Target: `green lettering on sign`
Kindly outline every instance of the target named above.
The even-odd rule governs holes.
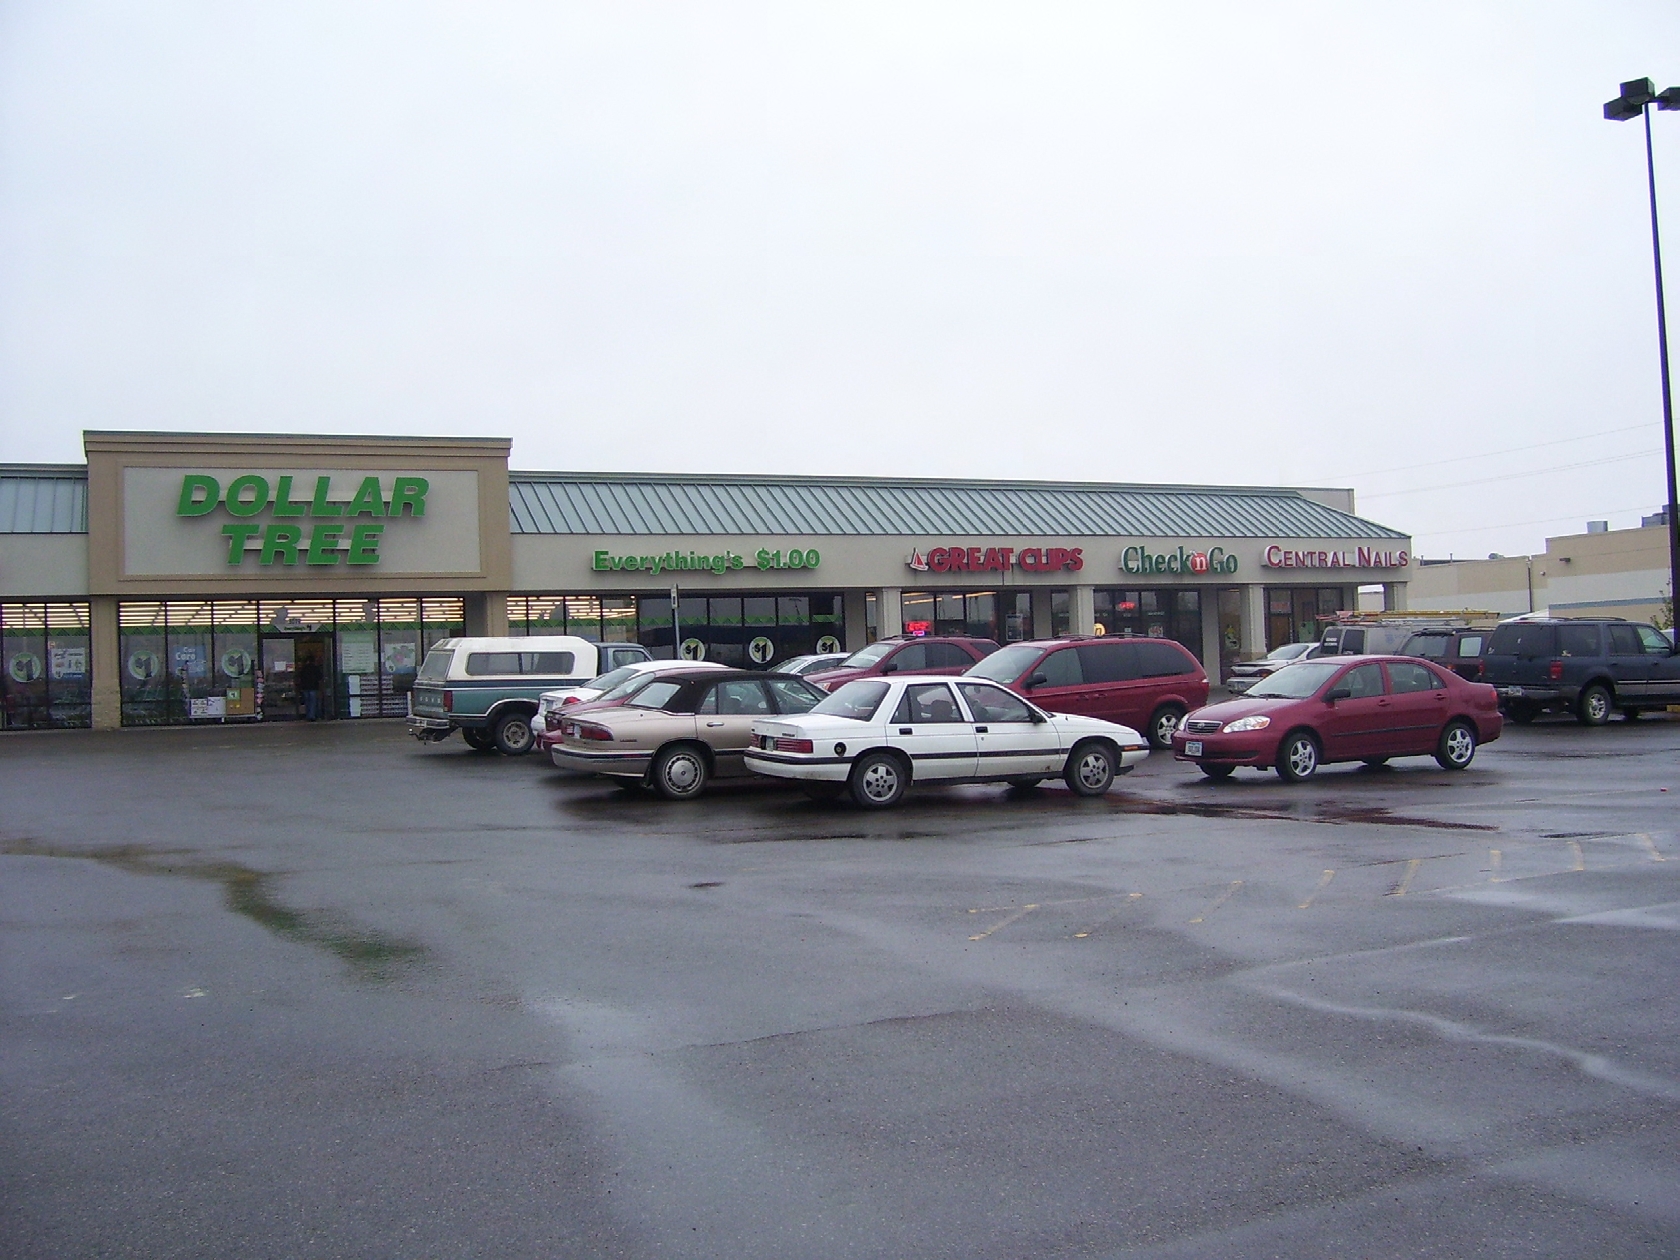
[[[385,524],[364,521],[351,524],[318,523],[306,532],[302,525],[252,521],[267,509],[273,518],[369,518],[424,517],[430,487],[428,478],[414,475],[393,476],[390,497],[383,492],[379,475],[364,475],[349,502],[330,499],[333,477],[317,474],[311,496],[304,501],[294,497],[295,474],[278,475],[272,489],[267,475],[249,473],[235,476],[224,491],[216,475],[190,473],[183,475],[176,515],[186,518],[209,516],[219,508],[238,520],[220,526],[228,545],[227,564],[237,567],[252,553],[260,566],[304,564],[325,567],[342,563],[359,566],[378,565]],[[604,551],[597,556],[602,566],[623,567],[623,558],[610,558]]]
[[[220,502],[220,487],[216,478],[205,475],[189,474],[184,477],[178,508],[178,515],[188,517],[205,515],[214,510]]]

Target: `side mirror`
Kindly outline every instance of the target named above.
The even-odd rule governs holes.
[[[1046,685],[1048,681],[1047,676],[1042,673],[1035,673],[1026,680],[1024,685],[1029,688],[1037,688],[1035,687]]]
[[[1349,687],[1342,686],[1334,688],[1327,693],[1324,698],[1327,703],[1333,704],[1338,701],[1351,698],[1352,693]]]
[[[897,672],[898,668],[897,664],[892,661],[888,661],[882,667],[881,672],[883,675]]]
[[[1045,715],[1036,710],[1031,710],[1031,722],[1036,725],[1039,724],[1045,724],[1048,720]]]

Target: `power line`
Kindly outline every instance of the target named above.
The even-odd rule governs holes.
[[[1470,461],[1576,442],[1594,440],[1613,435],[1648,429],[1652,426],[1648,423],[1574,437],[1559,439],[1479,454],[1454,457],[1405,466],[1391,467],[1358,473],[1337,475],[1326,480],[1349,481],[1361,477],[1382,475],[1389,473]]]
[[[1451,483],[1359,496],[1361,505],[1374,499],[1382,499],[1513,480],[1529,477],[1569,471],[1651,457],[1664,453],[1659,450],[1651,450],[1523,472],[1513,472],[1455,483]]]

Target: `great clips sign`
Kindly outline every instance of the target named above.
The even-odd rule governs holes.
[[[1019,549],[1010,547],[943,545],[930,548],[924,553],[914,548],[906,566],[916,572],[949,573],[1006,572],[1016,569],[1030,573],[1050,573],[1083,569],[1082,548],[1033,546]]]
[[[1410,558],[1407,550],[1391,550],[1365,546],[1335,550],[1302,550],[1275,542],[1265,548],[1262,558],[1263,567],[1274,569],[1395,569],[1408,567]]]

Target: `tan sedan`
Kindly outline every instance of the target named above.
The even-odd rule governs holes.
[[[804,680],[783,674],[713,669],[673,672],[654,681],[616,707],[589,710],[561,721],[558,742],[550,744],[550,760],[559,768],[610,776],[629,789],[647,785],[669,800],[689,799],[703,791],[710,778],[746,777],[743,755],[751,742],[754,720],[805,713],[827,694]]]

